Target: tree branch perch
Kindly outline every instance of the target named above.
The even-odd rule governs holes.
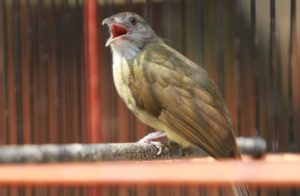
[[[158,149],[149,144],[129,143],[99,144],[78,144],[56,145],[52,145],[48,144],[44,145],[32,145],[0,146],[0,164],[13,163],[31,163],[64,162],[85,162],[108,161],[132,161],[155,160],[177,159],[184,158],[204,157],[208,156],[206,152],[199,148],[183,148],[173,142],[162,142],[163,149],[161,154],[157,156]],[[249,138],[239,137],[237,140],[241,153],[250,155],[254,157],[262,156],[265,152],[266,148],[266,141],[260,138]]]

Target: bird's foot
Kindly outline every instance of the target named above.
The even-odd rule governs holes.
[[[140,143],[148,143],[153,145],[157,148],[158,148],[159,151],[158,151],[157,155],[160,155],[162,151],[162,146],[160,142],[154,141],[153,140],[158,138],[166,136],[165,132],[161,131],[156,131],[158,132],[154,132],[149,134],[137,142]]]

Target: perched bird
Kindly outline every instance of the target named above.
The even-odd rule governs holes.
[[[103,20],[103,24],[107,24],[110,30],[110,37],[105,45],[111,47],[113,58],[113,76],[115,85],[118,93],[128,107],[140,121],[160,131],[148,135],[140,141],[152,143],[160,148],[159,143],[154,143],[153,139],[167,135],[167,137],[176,142],[184,147],[197,146],[203,149],[214,158],[241,158],[234,134],[234,127],[229,113],[225,103],[216,85],[207,72],[184,56],[166,44],[162,40],[145,21],[142,17],[134,13],[126,12],[114,15]],[[233,188],[236,195],[250,195],[247,187],[244,183]]]

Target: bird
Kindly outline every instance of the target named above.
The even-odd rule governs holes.
[[[161,137],[166,136],[171,140],[184,147],[189,147],[196,146],[201,148],[214,158],[219,159],[230,158],[241,159],[241,157],[234,134],[234,126],[229,112],[218,88],[214,81],[205,70],[171,47],[166,44],[154,31],[150,26],[140,15],[130,12],[122,12],[103,19],[102,25],[109,26],[110,36],[106,43],[106,47],[110,46],[112,52],[113,70],[113,79],[117,92],[131,112],[141,121],[159,131],[151,133],[139,141],[153,144],[161,151],[160,143],[152,140]],[[251,195],[245,182],[240,184],[232,186],[235,195],[247,196]]]

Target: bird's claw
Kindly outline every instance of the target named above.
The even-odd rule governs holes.
[[[154,146],[158,149],[158,151],[157,155],[160,155],[162,151],[162,144],[159,142],[155,141],[151,141],[143,140],[144,138],[137,142],[138,143],[146,143],[150,144]]]
[[[149,143],[155,146],[158,150],[158,151],[157,155],[160,155],[162,151],[162,144],[160,142],[154,141],[150,141]]]
[[[154,141],[153,141],[154,139],[166,136],[165,132],[161,131],[156,131],[158,132],[154,132],[149,134],[137,142],[140,143],[148,143],[153,145],[157,148],[158,148],[159,151],[158,151],[157,155],[160,155],[162,151],[162,144],[160,142]]]

